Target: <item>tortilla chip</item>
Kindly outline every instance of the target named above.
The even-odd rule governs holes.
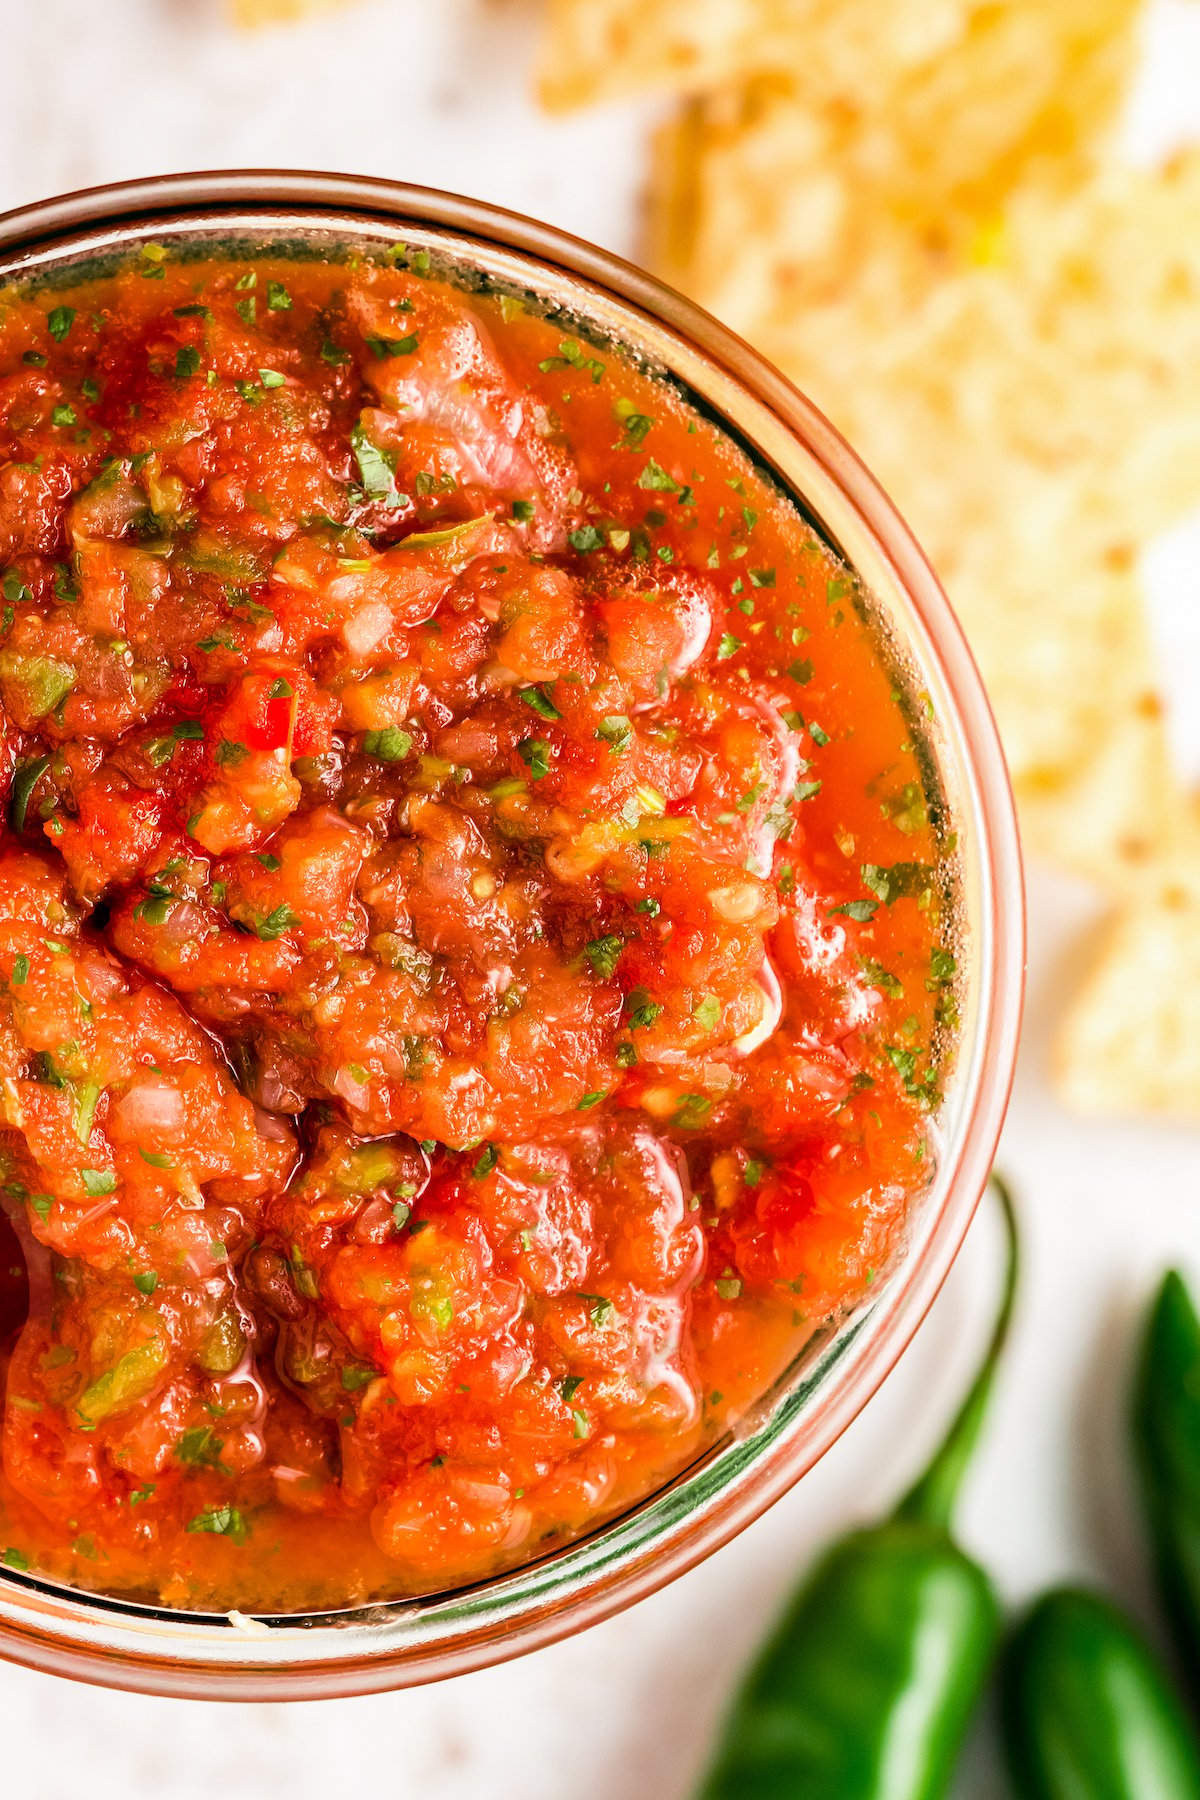
[[[998,119],[1042,109],[1053,148],[1093,126],[1097,108],[1107,115],[1123,86],[1130,59],[1128,34],[1138,0],[987,0],[833,0],[551,0],[538,84],[541,99],[554,110],[650,91],[696,95],[767,73],[789,74],[806,101],[846,106],[859,115],[886,107],[888,125],[912,123],[926,107],[925,147],[933,157],[944,156],[948,105],[962,118],[970,111],[982,136],[994,130]]]
[[[902,72],[917,66],[957,41],[973,8],[972,0],[892,0],[884,7],[875,0],[551,0],[539,78],[539,94],[546,106],[558,110],[653,90],[689,95],[772,68],[808,68],[817,85],[828,91],[879,94]]]
[[[956,591],[980,666],[987,671],[990,694],[1014,778],[1028,848],[1109,886],[1121,885],[1163,852],[1182,803],[1172,771],[1142,597],[1134,571],[1079,564],[1048,581],[1045,566],[1028,578],[1001,570],[980,588],[965,580]]]
[[[1105,671],[1110,714],[1093,728],[1082,755],[1053,769],[1026,771],[1014,781],[1025,850],[1112,891],[1139,892],[1158,868],[1165,851],[1185,834],[1190,806],[1172,767],[1160,703],[1151,670],[1135,662],[1122,666],[1114,655]],[[1144,622],[1139,594],[1128,595],[1130,625],[1138,631]]]
[[[1158,173],[1104,171],[1072,195],[1047,178],[1012,192],[1002,224],[984,227],[970,205],[946,208],[936,235],[883,187],[873,196],[818,135],[808,114],[786,128],[800,161],[792,169],[779,166],[782,114],[774,99],[700,142],[692,164],[703,200],[691,217],[691,249],[680,267],[678,232],[667,258],[672,276],[746,335],[823,407],[895,498],[938,567],[991,688],[1016,778],[1046,788],[1065,782],[1103,745],[1123,662],[1137,662],[1130,687],[1134,712],[1151,684],[1136,603],[1119,580],[1142,540],[1200,500],[1200,154]]]
[[[1056,1049],[1056,1074],[1060,1097],[1075,1110],[1095,1116],[1150,1114],[1187,1120],[1200,1119],[1200,856],[1194,827],[1189,844],[1151,898],[1123,909],[1106,930],[1098,960],[1066,1019]]]

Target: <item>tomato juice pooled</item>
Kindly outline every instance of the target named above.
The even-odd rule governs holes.
[[[926,1131],[955,1026],[944,851],[907,714],[852,578],[789,502],[668,385],[509,296],[465,293],[415,258],[190,260],[150,244],[130,266],[72,289],[0,291],[0,709],[8,823],[0,847],[0,1295],[5,1383],[0,1553],[9,1568],[186,1608],[297,1611],[450,1588],[546,1553],[642,1497],[695,1459],[887,1265],[931,1168]]]

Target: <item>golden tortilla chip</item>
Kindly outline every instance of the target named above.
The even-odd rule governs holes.
[[[779,152],[771,141],[782,117],[770,106],[768,127],[748,114],[701,146],[692,165],[703,202],[692,215],[691,249],[669,273],[759,346],[825,409],[893,495],[938,567],[990,685],[1016,779],[1054,790],[1102,747],[1123,662],[1138,663],[1127,684],[1135,713],[1151,685],[1137,607],[1118,579],[1144,538],[1200,501],[1200,154],[1184,158],[1163,173],[1104,172],[1074,194],[1045,179],[1013,190],[1002,222],[985,227],[963,208],[957,244],[870,195],[821,147],[805,149],[814,178],[766,177]]]
[[[1112,888],[1135,881],[1170,841],[1185,804],[1172,771],[1141,592],[1133,570],[1079,566],[1059,573],[1057,584],[1010,577],[1000,590],[999,575],[980,592],[963,584],[963,612],[975,625],[973,648],[989,679],[989,691],[1013,774],[1027,849]],[[1003,592],[1003,605],[992,602],[996,591]]]
[[[931,60],[888,94],[885,108],[864,108],[856,99],[815,94],[795,71],[723,88],[689,109],[659,136],[649,238],[652,259],[672,280],[757,342],[770,333],[786,353],[808,329],[812,308],[831,308],[828,335],[843,342],[848,377],[856,376],[866,348],[878,350],[882,370],[910,361],[925,348],[941,311],[962,309],[964,276],[1004,261],[1014,264],[1010,289],[1045,248],[1037,218],[1015,250],[1002,211],[1019,176],[1043,171],[1046,204],[1056,208],[1069,185],[1091,171],[1096,134],[1115,109],[1129,56],[1134,0],[1064,0],[1056,5],[1020,0],[1014,5],[981,9],[953,53]]]
[[[1200,156],[1194,153],[1161,174],[1111,170],[1075,199],[1042,187],[1015,197],[989,260],[931,285],[926,302],[877,362],[890,390],[901,392],[910,420],[924,425],[941,467],[939,495],[946,525],[994,519],[1010,532],[1013,520],[993,482],[998,470],[1010,471],[1024,500],[1043,492],[1042,525],[1073,521],[1107,555],[1120,555],[1194,505],[1200,488]],[[903,458],[892,467],[912,467],[910,439]],[[902,425],[892,424],[892,442],[898,447]]]
[[[970,0],[860,0],[551,0],[539,78],[539,93],[545,105],[559,110],[647,90],[691,94],[771,68],[807,68],[818,86],[833,92],[880,93],[899,74],[920,64],[957,41],[974,6]]]
[[[986,679],[1015,780],[1024,785],[1024,793],[1052,796],[1119,733],[1125,740],[1162,739],[1163,733],[1156,693],[1158,687],[1140,590],[1132,571],[1092,559],[1075,535],[1066,537],[1066,558],[1015,530],[1010,543],[976,543],[948,560],[954,572],[949,590]]]
[[[789,76],[803,101],[843,106],[857,116],[880,111],[888,128],[920,125],[923,148],[933,161],[947,157],[946,129],[952,109],[982,137],[1009,130],[1008,118],[1042,113],[1047,147],[1055,151],[1094,126],[1097,110],[1109,112],[1123,85],[1130,59],[1129,26],[1139,9],[1136,0],[958,0],[733,0],[551,0],[538,84],[545,105],[561,109],[648,91],[696,95],[772,72]]]
[[[1098,960],[1066,1019],[1056,1049],[1056,1076],[1060,1097],[1077,1112],[1105,1117],[1145,1113],[1185,1120],[1200,1119],[1200,853],[1193,830],[1189,846],[1152,897],[1124,908],[1105,931]]]
[[[1189,802],[1172,768],[1159,699],[1149,669],[1139,685],[1135,669],[1122,669],[1113,659],[1107,670],[1111,715],[1095,729],[1085,753],[1055,770],[1026,772],[1014,781],[1025,850],[1112,891],[1140,891],[1154,874],[1167,847],[1180,841],[1189,815]],[[1141,625],[1140,596],[1130,595],[1130,620]]]

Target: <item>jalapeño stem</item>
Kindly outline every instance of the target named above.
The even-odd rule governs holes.
[[[972,1386],[928,1467],[896,1507],[895,1519],[923,1524],[948,1532],[963,1476],[976,1444],[988,1406],[998,1362],[1008,1336],[1017,1285],[1019,1260],[1016,1218],[1011,1195],[1004,1181],[993,1171],[990,1182],[999,1198],[1005,1224],[1007,1256],[1004,1284],[991,1338]]]

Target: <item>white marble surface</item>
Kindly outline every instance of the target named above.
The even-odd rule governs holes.
[[[532,1658],[441,1686],[360,1701],[248,1708],[167,1702],[90,1690],[0,1665],[0,1729],[7,1789],[29,1800],[123,1800],[152,1793],[161,1800],[321,1799],[358,1790],[417,1800],[685,1800],[719,1699],[788,1583],[826,1535],[885,1506],[932,1442],[971,1361],[994,1275],[995,1236],[982,1218],[942,1297],[901,1367],[823,1464],[785,1502],[709,1563],[632,1612]],[[233,39],[214,0],[0,0],[0,208],[94,182],[175,169],[247,165],[338,168],[425,181],[515,206],[627,253],[636,247],[636,204],[653,107],[615,108],[569,122],[539,118],[525,90],[536,0],[381,0],[296,30]],[[1071,1121],[1048,1096],[1045,1063],[1049,1034],[1098,906],[1088,892],[1036,870],[1031,881],[1032,962],[1028,1029],[1003,1158],[1023,1198],[1029,1263],[1016,1340],[962,1515],[963,1538],[987,1560],[1011,1600],[1069,1572],[1104,1580],[1144,1612],[1145,1576],[1129,1500],[1122,1431],[1131,1320],[1162,1266],[1176,1259],[1200,1275],[1200,1132]],[[1200,5],[1168,0],[1154,11],[1148,69],[1131,114],[1129,144],[1142,157],[1200,128]],[[1200,773],[1200,532],[1180,532],[1152,558],[1156,622],[1169,656],[1176,743],[1183,763]],[[985,1722],[967,1756],[959,1796],[990,1800],[1003,1793]]]

